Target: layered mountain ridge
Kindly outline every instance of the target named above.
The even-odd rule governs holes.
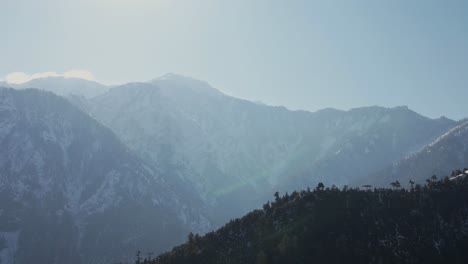
[[[189,231],[203,233],[262,205],[276,191],[283,193],[323,183],[328,184],[359,186],[366,184],[385,186],[398,178],[405,182],[411,174],[398,167],[409,159],[420,168],[437,168],[436,158],[442,157],[447,166],[440,166],[440,173],[455,167],[464,167],[465,156],[450,164],[452,153],[464,150],[465,124],[445,118],[432,119],[422,116],[406,107],[387,108],[375,106],[358,108],[345,111],[330,108],[315,112],[299,111],[256,103],[226,95],[202,81],[174,74],[169,74],[147,82],[137,82],[111,87],[100,85],[96,91],[90,92],[80,86],[93,87],[94,83],[83,80],[65,79],[46,78],[9,89],[1,89],[0,112],[0,190],[1,200],[0,229],[0,263],[29,263],[35,257],[50,263],[53,258],[70,263],[98,263],[129,259],[136,249],[159,253],[180,242]],[[46,241],[52,236],[57,235],[56,244],[44,244],[44,250],[33,250],[34,241]],[[445,147],[451,151],[428,159],[414,159],[429,148],[431,153],[441,152]],[[67,100],[48,93],[26,88],[34,87],[60,95]],[[425,177],[433,171],[419,170]],[[52,253],[45,248],[62,248]]]
[[[417,152],[405,157],[384,169],[369,176],[368,181],[379,184],[383,182],[391,182],[397,180],[407,185],[410,180],[419,183],[423,183],[428,179],[430,175],[435,175],[439,177],[449,176],[450,168],[461,168],[468,167],[468,122],[464,120],[461,124],[451,129],[432,142],[421,149]]]
[[[418,149],[435,139],[451,127],[455,126],[456,122],[445,118],[431,119],[424,117],[405,107],[386,108],[380,107],[367,107],[344,111],[329,109],[316,112],[292,111],[285,108],[262,105],[225,95],[204,82],[187,77],[171,74],[145,83],[132,83],[112,88],[106,93],[89,100],[87,107],[89,114],[110,128],[133,150],[148,162],[175,171],[183,179],[191,183],[209,205],[215,208],[213,215],[219,215],[219,209],[228,209],[222,213],[225,217],[216,221],[221,223],[259,205],[276,190],[285,191],[292,190],[308,185],[313,186],[319,181],[341,185],[350,184]]]
[[[201,210],[203,208],[190,193],[180,194],[168,177],[145,163],[130,151],[111,131],[80,111],[64,99],[52,94],[29,89],[19,91],[0,88],[0,192],[1,202],[0,223],[0,254],[2,263],[28,263],[102,263],[131,257],[136,248],[149,247],[160,250],[180,241],[192,229],[206,230],[211,226]],[[158,233],[158,237],[148,236],[148,230]]]
[[[48,77],[44,78],[37,78],[25,83],[16,84],[14,83],[0,83],[0,87],[8,87],[17,89],[21,89],[34,88],[51,92],[61,96],[72,96],[70,95],[81,96],[87,98],[91,98],[101,94],[105,93],[110,87],[94,81],[77,78],[57,77]]]

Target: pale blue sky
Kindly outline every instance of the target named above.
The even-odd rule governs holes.
[[[468,117],[468,1],[394,0],[343,1],[245,0],[74,0],[0,0],[0,78],[17,71],[30,74],[49,71],[88,70],[99,82],[112,83],[148,80],[168,72],[179,73],[208,81],[215,87],[230,95],[295,109],[315,110],[327,107],[344,109],[372,105],[392,106],[405,105],[427,116],[436,117],[443,115],[453,118]]]

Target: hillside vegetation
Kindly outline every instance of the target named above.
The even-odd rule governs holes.
[[[450,177],[439,180],[434,176],[424,185],[413,185],[409,190],[402,189],[399,182],[394,182],[391,189],[373,189],[369,186],[363,186],[363,189],[335,188],[325,188],[321,183],[315,188],[280,196],[276,192],[275,200],[264,205],[262,210],[256,210],[239,219],[233,220],[218,230],[202,236],[189,234],[188,242],[152,260],[141,259],[136,262],[148,264],[205,263],[400,263],[468,263],[468,184],[468,178],[465,172],[455,170]]]

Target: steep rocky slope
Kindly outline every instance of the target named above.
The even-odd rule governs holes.
[[[430,142],[454,126],[456,122],[445,118],[431,119],[422,116],[404,107],[389,108],[369,107],[343,111],[328,109],[313,113],[304,111],[290,111],[285,108],[262,105],[228,96],[213,88],[205,82],[186,77],[170,74],[146,83],[133,83],[113,88],[106,93],[91,99],[86,107],[92,116],[110,128],[133,150],[146,161],[166,171],[172,171],[185,181],[190,182],[213,209],[213,216],[223,216],[216,222],[221,223],[232,217],[238,216],[259,205],[276,190],[285,191],[315,185],[319,181],[340,185],[349,184],[386,166]]]
[[[31,89],[19,90],[0,88],[0,263],[100,263],[129,258],[137,248],[160,251],[180,241],[189,231],[198,230],[202,232],[209,228],[209,223],[200,210],[203,204],[190,192],[177,192],[172,177],[146,164],[121,143],[111,131],[94,120],[64,99],[50,93]]]
[[[468,122],[466,121],[450,130],[417,152],[405,157],[384,169],[368,177],[367,182],[380,185],[384,185],[396,180],[400,181],[403,185],[408,185],[410,180],[417,182],[422,183],[432,175],[440,177],[451,176],[451,168],[463,168],[468,167]]]

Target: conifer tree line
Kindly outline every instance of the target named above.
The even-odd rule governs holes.
[[[190,233],[186,243],[176,247],[171,251],[156,257],[149,255],[143,257],[140,251],[134,264],[199,263],[252,263],[256,264],[269,263],[468,263],[468,169],[456,170],[449,176],[438,179],[435,175],[426,180],[426,184],[417,184],[412,180],[403,184],[397,181],[391,182],[389,188],[377,188],[367,185],[357,188],[326,186],[320,182],[316,187],[281,195],[278,191],[274,195],[274,200],[264,204],[262,209],[252,211],[242,218],[234,219],[218,230],[210,232],[203,236]]]

